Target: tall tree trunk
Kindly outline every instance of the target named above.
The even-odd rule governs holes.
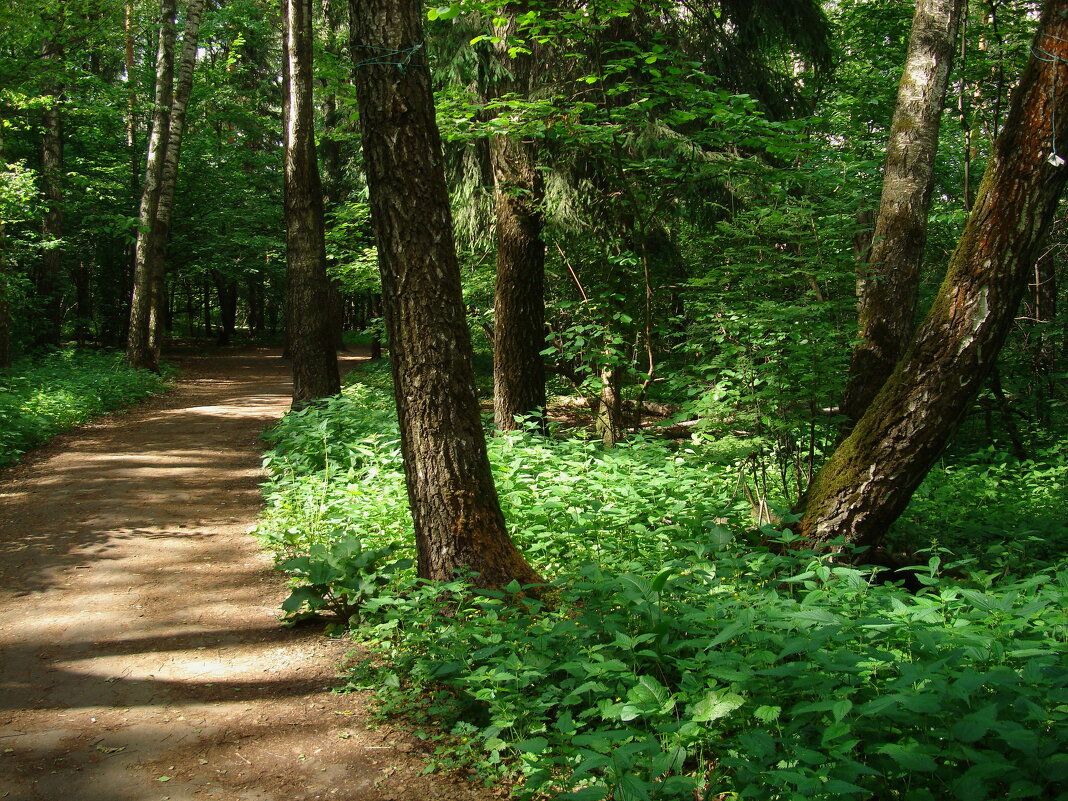
[[[139,157],[136,146],[137,118],[137,82],[135,78],[136,64],[135,60],[134,29],[133,19],[134,11],[132,0],[127,0],[124,11],[124,57],[125,77],[128,88],[126,125],[127,147],[129,157],[131,198],[136,198],[140,176]]]
[[[337,136],[344,118],[338,109],[337,98],[333,93],[324,91],[321,103],[323,128],[319,143],[319,154],[323,172],[323,196],[326,214],[334,212],[347,195],[343,170],[344,160],[341,142]],[[345,302],[340,281],[335,278],[330,278],[328,269],[328,304],[334,349],[342,351],[347,349],[344,340],[344,314]],[[345,6],[336,0],[322,0],[322,12],[328,28],[328,47],[340,56],[342,48],[342,34]],[[327,267],[334,267],[334,262],[328,258]],[[324,89],[328,88],[329,82],[323,81]]]
[[[324,233],[322,188],[315,153],[313,117],[312,32],[312,0],[282,0],[285,67],[284,125],[285,129],[285,217],[287,241],[287,349],[293,364],[293,405],[299,406],[313,399],[336,394],[340,391],[340,381],[329,313],[325,313],[329,300]]]
[[[918,0],[888,143],[881,203],[875,223],[873,243],[867,265],[861,268],[858,283],[858,335],[861,342],[853,351],[842,409],[850,424],[857,422],[907,347],[913,330],[920,271],[926,242],[927,218],[933,185],[933,166],[938,144],[938,135],[963,0]]]
[[[490,153],[495,185],[496,242],[497,258],[494,301],[494,416],[496,428],[503,431],[514,430],[526,420],[535,421],[543,433],[547,433],[545,413],[546,397],[546,374],[542,352],[545,348],[544,276],[545,246],[542,240],[544,190],[541,172],[537,169],[532,144],[523,141],[519,133],[503,133],[490,138]],[[504,10],[505,24],[497,27],[494,51],[500,71],[511,76],[498,81],[495,94],[499,97],[515,92],[525,97],[529,91],[534,60],[531,54],[520,54],[510,59],[508,37],[515,33],[517,4],[511,4]]]
[[[161,194],[164,163],[170,131],[169,120],[173,100],[176,27],[176,0],[161,0],[153,118],[147,149],[146,168],[139,210],[139,229],[135,248],[133,292],[126,352],[127,361],[133,366],[159,371],[158,359],[151,342],[151,318],[153,283],[151,252],[153,243],[151,235],[155,222]]]
[[[473,571],[478,586],[498,588],[515,579],[522,584],[540,581],[507,534],[487,456],[472,365],[472,346],[465,316],[439,132],[434,117],[434,106],[422,28],[422,7],[418,0],[352,0],[350,10],[361,130],[373,223],[375,228],[408,494],[415,525],[419,576],[441,581]]]
[[[179,62],[174,95],[168,121],[169,130],[161,175],[160,195],[150,236],[147,271],[150,276],[149,346],[157,360],[164,332],[164,316],[162,312],[167,245],[186,119],[198,49],[199,27],[205,0],[189,0],[183,34],[182,56]]]
[[[994,367],[997,355],[1011,326],[1040,247],[1060,198],[1068,171],[1049,162],[1051,140],[1068,141],[1068,93],[1063,73],[1068,59],[1068,0],[1056,0],[1045,5],[1031,58],[1016,91],[1007,122],[993,149],[974,207],[933,306],[898,365],[853,430],[823,466],[798,505],[802,517],[795,530],[808,542],[824,542],[836,537],[864,546],[879,543],[958,428],[959,422]]]
[[[60,345],[62,324],[63,200],[63,137],[60,104],[62,89],[56,80],[44,100],[42,119],[42,175],[46,205],[42,226],[42,238],[45,244],[35,289],[42,308],[42,320],[35,332],[35,345]],[[61,46],[52,38],[47,38],[42,45],[41,58],[56,71],[63,55]]]

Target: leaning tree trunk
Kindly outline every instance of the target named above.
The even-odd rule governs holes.
[[[1038,251],[1056,209],[1068,172],[1051,157],[1051,141],[1068,141],[1068,83],[1064,76],[1068,55],[1068,0],[1047,3],[1029,62],[1014,97],[1007,123],[996,143],[971,214],[934,304],[897,366],[854,429],[829,458],[800,502],[797,531],[807,542],[822,543],[837,537],[859,545],[877,544],[908,503],[915,490],[957,429],[959,422],[991,372],[1025,290]]]
[[[518,428],[524,420],[534,421],[545,434],[546,374],[542,352],[545,348],[544,268],[545,246],[542,240],[544,187],[531,144],[518,132],[504,132],[490,138],[490,153],[495,185],[496,242],[497,256],[494,301],[494,418],[497,429],[504,431]],[[510,59],[508,37],[515,32],[517,4],[512,4],[504,11],[505,23],[494,31],[501,40],[493,47],[499,70],[511,74],[498,82],[495,94],[500,97],[515,92],[525,97],[528,93],[534,58],[529,52]]]
[[[439,133],[435,122],[433,97],[422,30],[422,8],[418,0],[351,0],[351,26],[365,164],[377,244],[408,493],[415,525],[419,576],[441,581],[472,573],[479,587],[500,587],[515,579],[523,584],[540,581],[508,536],[488,461],[475,386],[470,335],[466,322]]]
[[[848,425],[855,425],[907,347],[913,331],[920,271],[924,252],[940,121],[945,100],[963,0],[917,0],[911,35],[888,141],[882,196],[867,264],[860,268],[858,282],[858,335],[860,342],[853,350],[842,408]]]
[[[193,75],[197,57],[199,26],[205,0],[190,0],[186,12],[182,51],[168,124],[169,129],[160,180],[160,193],[153,225],[149,235],[148,265],[147,272],[150,279],[149,320],[149,346],[157,361],[164,332],[164,315],[162,309],[164,302],[165,257],[175,193],[182,141],[184,135],[186,114],[191,94]]]
[[[151,345],[152,268],[151,255],[153,229],[160,200],[164,162],[170,130],[169,120],[173,97],[177,0],[161,0],[153,119],[148,144],[145,175],[139,210],[139,229],[135,248],[133,292],[126,352],[126,359],[132,366],[159,371],[158,359]]]
[[[328,306],[329,296],[327,282],[322,189],[315,151],[313,116],[312,34],[312,0],[282,0],[285,62],[285,216],[287,247],[287,350],[293,366],[293,403],[296,408],[314,399],[336,394],[340,391],[340,381]]]

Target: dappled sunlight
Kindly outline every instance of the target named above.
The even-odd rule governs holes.
[[[0,482],[0,716],[5,726],[5,787],[17,797],[98,801],[141,801],[159,796],[162,775],[170,798],[242,799],[263,780],[294,798],[312,786],[323,797],[339,787],[366,790],[372,780],[348,775],[371,747],[334,736],[347,724],[349,701],[331,693],[345,644],[323,639],[317,629],[280,626],[280,604],[288,591],[248,533],[261,507],[261,430],[289,409],[289,365],[273,359],[186,359],[189,369],[210,368],[205,377],[181,382],[173,393],[144,408],[73,433],[46,459],[22,469],[18,481]],[[305,762],[305,754],[323,752],[324,737],[332,758],[322,769]]]
[[[255,417],[259,418],[271,416],[272,407],[268,405],[251,403],[243,406],[233,404],[212,406],[190,407],[182,410],[183,414],[208,415],[215,417]]]

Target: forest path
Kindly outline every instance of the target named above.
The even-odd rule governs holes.
[[[285,801],[391,799],[416,801],[489,798],[488,790],[422,773],[424,744],[403,731],[369,725],[363,695],[329,693],[348,645],[308,630],[284,629],[278,621],[284,582],[247,532],[261,510],[260,432],[289,407],[289,365],[268,348],[243,348],[212,356],[178,355],[183,375],[172,393],[64,436],[20,466],[0,475],[0,799],[23,801]]]

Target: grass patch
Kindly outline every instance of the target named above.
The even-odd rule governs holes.
[[[16,463],[27,450],[45,443],[55,435],[90,420],[95,416],[139,401],[166,388],[166,379],[151,372],[129,367],[119,352],[81,350],[69,348],[31,359],[23,359],[10,368],[0,371],[0,467]]]
[[[490,438],[490,453],[510,529],[524,552],[553,585],[544,602],[524,598],[516,585],[501,592],[475,592],[461,580],[446,585],[421,583],[411,572],[412,538],[396,429],[384,372],[334,398],[289,415],[270,433],[268,511],[258,533],[295,579],[289,612],[339,611],[373,656],[352,673],[350,686],[375,689],[385,713],[436,726],[433,767],[475,769],[488,781],[514,780],[519,796],[628,801],[667,798],[809,799],[1064,798],[1068,771],[1068,564],[1063,547],[1018,547],[1022,531],[1037,531],[1036,539],[1063,535],[1065,451],[1050,450],[1043,460],[1023,465],[978,458],[935,471],[896,534],[931,546],[916,574],[925,590],[916,595],[809,551],[777,552],[774,529],[747,536],[749,505],[737,495],[739,465],[724,451],[639,439],[608,451],[591,442],[516,434]],[[999,524],[976,528],[985,507],[975,507],[976,487],[984,487],[989,509],[1004,509]]]

